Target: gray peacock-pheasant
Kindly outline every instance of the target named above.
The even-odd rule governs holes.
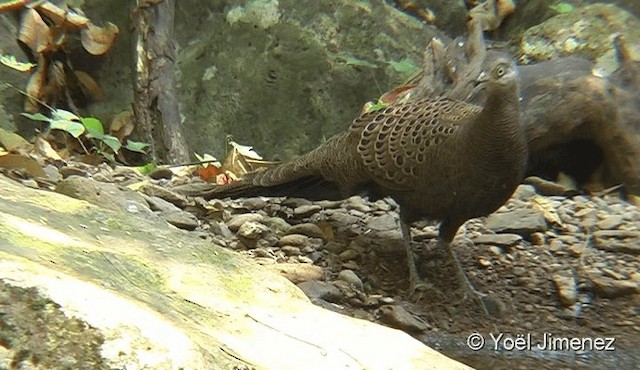
[[[527,144],[519,120],[518,68],[508,55],[497,51],[487,51],[480,72],[475,81],[475,91],[482,91],[484,97],[482,106],[444,97],[424,98],[409,102],[392,104],[382,109],[364,113],[355,119],[348,130],[337,135],[309,153],[267,169],[244,175],[240,180],[227,185],[216,187],[204,193],[205,198],[260,196],[278,196],[305,197],[309,199],[340,199],[356,194],[365,194],[372,198],[389,196],[400,205],[400,224],[407,254],[411,293],[424,286],[420,281],[411,247],[410,223],[421,219],[440,220],[438,242],[449,251],[449,255],[456,267],[458,280],[469,293],[482,302],[480,294],[470,284],[452,248],[452,241],[461,225],[469,219],[490,214],[506,202],[524,176],[527,158]]]

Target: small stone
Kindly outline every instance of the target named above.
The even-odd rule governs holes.
[[[322,209],[320,206],[314,204],[310,204],[308,205],[302,205],[298,207],[296,207],[293,211],[294,216],[301,218],[307,217],[315,213],[316,213]]]
[[[337,278],[339,280],[340,280],[344,281],[352,285],[357,289],[361,291],[363,290],[363,283],[362,281],[354,271],[347,269],[340,271]]]
[[[146,175],[150,177],[151,178],[156,180],[165,179],[170,179],[173,177],[173,173],[170,168],[166,167],[158,167],[153,170]]]
[[[552,276],[552,279],[556,288],[557,293],[562,304],[566,307],[572,306],[576,303],[577,299],[577,293],[575,277],[572,275],[570,276],[557,274]]]
[[[358,196],[353,196],[355,197],[351,197],[346,200],[345,208],[351,210],[356,210],[360,212],[365,213],[371,212],[371,207],[366,203],[362,197]]]
[[[149,196],[142,194],[145,199],[149,205],[150,209],[154,211],[163,212],[168,212],[166,213],[172,212],[183,211],[174,204],[156,196]]]
[[[309,237],[305,235],[299,234],[289,234],[281,237],[278,242],[277,246],[291,246],[302,247],[309,244]]]
[[[491,261],[483,257],[479,257],[478,260],[478,265],[483,268],[487,268],[491,266],[492,265]]]
[[[252,240],[256,239],[263,235],[268,229],[266,226],[257,222],[250,221],[242,223],[236,234],[241,237]]]
[[[520,184],[517,188],[512,196],[514,198],[516,198],[522,200],[528,200],[530,199],[537,194],[534,186],[525,184]]]
[[[383,200],[377,200],[374,204],[376,208],[380,211],[384,212],[388,212],[391,210],[391,206],[389,204]]]
[[[300,283],[305,281],[318,280],[323,280],[324,274],[321,267],[310,264],[298,263],[280,263],[266,266],[269,269],[280,274],[294,283]]]
[[[335,303],[339,302],[341,300],[342,296],[338,288],[337,288],[332,284],[325,282],[313,280],[309,281],[302,282],[296,285],[313,301],[315,299],[319,299]]]
[[[284,206],[289,207],[294,209],[301,206],[305,205],[309,205],[313,203],[309,199],[299,198],[287,197],[282,200],[281,204]]]
[[[491,214],[486,220],[486,227],[491,230],[497,233],[514,233],[526,237],[535,232],[546,231],[547,225],[544,215],[540,212],[524,208],[526,209],[516,209],[512,211]]]
[[[339,211],[335,212],[334,212],[329,216],[330,220],[331,220],[342,225],[343,226],[348,226],[357,223],[360,219],[360,218],[350,215],[344,212]]]
[[[557,252],[563,250],[564,248],[564,244],[561,240],[557,239],[554,239],[550,241],[549,246],[549,250],[553,252]]]
[[[473,239],[474,244],[482,244],[498,246],[509,247],[517,244],[522,241],[522,237],[517,234],[484,234],[480,235]]]
[[[394,230],[398,229],[398,224],[395,218],[390,214],[384,214],[386,215],[376,217],[372,217],[367,223],[367,228],[378,231],[383,231]]]
[[[333,241],[329,241],[329,242],[325,244],[323,249],[324,249],[334,254],[340,254],[346,250],[347,249],[347,245]]]
[[[243,204],[246,209],[251,210],[259,210],[264,209],[266,205],[266,201],[264,198],[258,197],[253,197],[249,198],[243,199]]]
[[[20,181],[22,185],[35,189],[38,189],[39,187],[38,182],[33,179],[24,179]]]
[[[591,215],[596,213],[595,209],[589,208],[583,208],[575,213],[574,216],[574,217],[579,218],[583,218],[586,216]]]
[[[194,230],[199,226],[199,222],[196,216],[186,211],[179,210],[172,212],[164,212],[159,215],[165,219],[168,223],[177,227],[181,229],[190,231]]]
[[[502,255],[504,252],[505,251],[501,248],[496,246],[490,246],[489,249],[490,252],[495,255],[498,256]]]
[[[384,305],[377,310],[377,313],[381,321],[391,326],[404,331],[413,332],[421,332],[425,331],[429,328],[428,325],[411,314],[402,307],[397,305]]]
[[[628,280],[616,280],[608,277],[600,276],[591,277],[591,280],[595,293],[606,298],[615,298],[632,294],[636,294],[640,293],[640,282]]]
[[[213,221],[209,224],[210,228],[209,230],[212,234],[220,236],[225,239],[229,239],[233,237],[234,237],[234,235],[225,223],[220,221]]]
[[[237,232],[244,223],[249,222],[259,222],[263,220],[264,216],[260,214],[254,213],[248,213],[244,214],[237,215],[232,218],[226,222],[228,228],[232,231]]]
[[[524,267],[520,266],[514,266],[512,269],[513,276],[514,275],[520,277],[527,275],[527,271]]]
[[[309,237],[317,238],[326,239],[326,237],[323,232],[321,228],[317,225],[313,223],[303,223],[294,225],[286,232],[289,234],[300,234],[305,235]]]
[[[302,254],[299,248],[298,247],[285,245],[286,246],[282,246],[281,249],[287,256],[299,256]]]
[[[386,304],[391,304],[395,303],[395,300],[391,297],[382,297],[379,299],[381,303]]]
[[[323,256],[321,252],[315,251],[308,254],[307,257],[311,262],[312,263],[316,263],[320,260],[321,260]]]
[[[573,244],[568,247],[568,250],[571,256],[576,257],[580,257],[584,251],[585,250],[585,246],[583,245]]]
[[[346,249],[346,250],[339,254],[339,256],[342,261],[346,261],[355,259],[359,257],[361,253],[357,250],[353,249],[349,248],[351,249]]]
[[[594,246],[599,249],[615,252],[624,253],[628,253],[636,255],[640,254],[640,231],[616,230],[600,230],[593,233]]]
[[[314,260],[309,257],[300,255],[301,256],[297,256],[297,261],[300,263],[305,263],[312,264],[316,262],[316,260]]]
[[[611,215],[604,218],[606,219],[601,220],[596,223],[596,227],[601,230],[608,230],[617,229],[624,221],[624,217],[620,215]]]
[[[530,235],[530,240],[532,244],[536,245],[541,246],[546,244],[546,238],[544,233],[539,232],[535,232]]]

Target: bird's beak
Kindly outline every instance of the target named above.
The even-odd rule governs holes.
[[[482,72],[481,72],[479,76],[478,76],[476,80],[476,84],[481,84],[479,83],[485,82],[489,80],[489,74],[484,71]]]

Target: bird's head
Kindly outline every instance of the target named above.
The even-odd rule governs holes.
[[[514,61],[506,54],[501,53],[496,56],[489,56],[485,62],[481,72],[477,79],[477,84],[487,84],[488,86],[503,87],[503,88],[516,87],[518,80],[518,69]]]

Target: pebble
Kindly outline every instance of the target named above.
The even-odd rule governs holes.
[[[257,239],[269,230],[266,226],[260,223],[251,221],[247,221],[242,224],[237,231],[237,235],[244,238],[252,240]],[[232,229],[231,227],[228,228]]]
[[[324,273],[321,267],[312,264],[296,263],[280,263],[266,266],[271,270],[280,274],[292,282],[297,284],[302,282],[323,279]]]
[[[640,254],[640,231],[612,230],[601,230],[593,233],[594,246],[599,249],[615,252],[632,254],[636,255]]]
[[[367,228],[378,231],[397,230],[399,227],[398,223],[393,215],[389,214],[384,214],[386,215],[370,218],[367,222]]]
[[[294,225],[286,232],[289,234],[300,234],[305,235],[309,237],[317,238],[326,239],[326,237],[323,232],[321,228],[317,225],[313,223],[303,223]]]
[[[617,298],[623,296],[640,293],[640,283],[636,281],[626,280],[617,280],[603,276],[595,276],[590,279],[593,285],[593,288],[596,294],[602,297],[609,298]]]
[[[571,306],[575,304],[577,300],[577,293],[575,277],[572,275],[566,275],[556,274],[552,276],[552,277],[557,293],[562,304],[566,307]]]
[[[294,216],[298,218],[302,218],[307,217],[321,210],[323,208],[318,205],[314,204],[306,204],[295,208],[293,211]]]
[[[343,261],[346,261],[355,259],[359,257],[360,256],[360,252],[359,251],[355,249],[349,248],[339,254],[339,258]]]
[[[611,215],[604,218],[606,219],[601,220],[596,223],[596,227],[601,230],[610,230],[617,229],[624,221],[624,216],[620,215]]]
[[[249,222],[260,222],[264,219],[263,215],[256,213],[247,213],[245,214],[240,214],[235,216],[226,222],[227,227],[233,232],[237,232],[244,223]]]
[[[494,213],[487,217],[486,224],[487,228],[497,233],[511,233],[520,235],[526,237],[535,232],[543,231],[547,231],[547,224],[544,216],[542,212],[524,208],[501,213]]]
[[[321,281],[312,280],[299,283],[297,286],[304,292],[306,296],[313,300],[315,299],[319,299],[330,302],[337,303],[341,300],[342,296],[338,288],[336,288],[333,284]]]
[[[282,247],[283,246],[292,246],[301,247],[305,246],[309,244],[309,237],[305,235],[299,234],[289,234],[281,237],[278,241],[277,245]]]
[[[282,246],[281,249],[287,256],[300,256],[302,253],[298,247],[286,245],[284,246]]]
[[[476,237],[472,240],[476,244],[484,244],[489,245],[509,247],[517,244],[522,241],[522,236],[515,234],[484,234]]]
[[[363,290],[363,282],[353,270],[345,269],[339,272],[337,279],[340,280],[347,282],[352,285],[357,289],[361,291]]]
[[[410,332],[422,332],[428,330],[429,326],[423,321],[418,319],[407,311],[402,307],[398,305],[384,305],[377,310],[376,312],[382,322],[398,329]]]
[[[170,224],[181,229],[191,231],[196,229],[199,225],[199,221],[196,216],[191,213],[178,209],[177,211],[169,212],[163,212],[159,215],[164,219]]]
[[[353,216],[341,211],[337,211],[332,213],[329,218],[333,221],[340,224],[345,225],[351,225],[357,223],[360,219],[359,217]]]

